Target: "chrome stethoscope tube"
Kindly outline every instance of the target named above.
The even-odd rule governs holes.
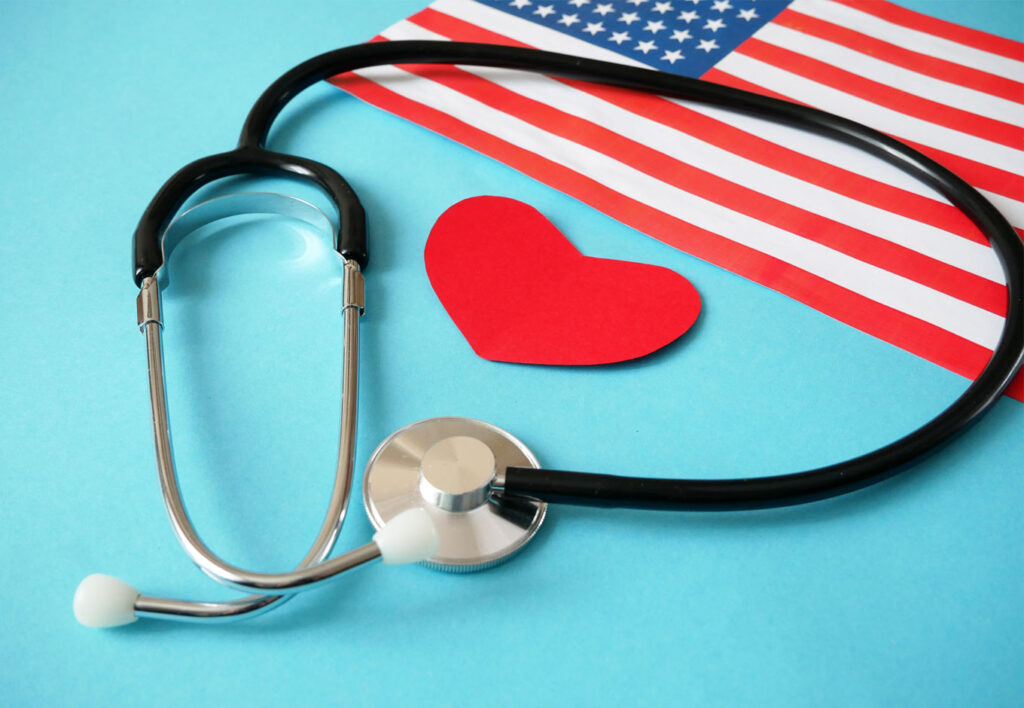
[[[139,325],[145,333],[154,439],[158,471],[164,502],[176,536],[190,558],[210,577],[235,589],[281,593],[274,595],[256,595],[228,602],[196,602],[140,595],[135,602],[135,616],[198,621],[230,620],[267,611],[281,604],[288,594],[326,582],[344,572],[366,564],[380,557],[379,547],[372,542],[324,562],[336,541],[346,514],[351,492],[354,462],[358,375],[358,345],[359,321],[362,310],[362,276],[357,263],[349,259],[344,265],[342,400],[338,455],[334,485],[326,515],[313,545],[296,570],[286,573],[257,573],[244,570],[224,562],[203,543],[190,520],[182,498],[174,465],[166,401],[162,350],[159,287],[155,277],[145,279],[138,299]]]

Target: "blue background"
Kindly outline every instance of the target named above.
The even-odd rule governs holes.
[[[140,213],[163,180],[191,159],[231,147],[252,100],[281,71],[320,51],[363,40],[419,8],[421,1],[174,2],[0,3],[0,443],[0,701],[12,705],[419,704],[685,703],[707,705],[1013,705],[1024,695],[1023,406],[1007,399],[971,433],[909,474],[863,492],[806,507],[739,514],[667,514],[554,507],[536,540],[513,562],[485,573],[454,577],[415,567],[366,569],[251,622],[207,628],[147,621],[105,632],[78,627],[70,611],[77,581],[92,571],[121,576],[148,594],[207,600],[233,597],[197,571],[177,547],[161,506],[152,453],[143,341],[136,329],[128,243]],[[309,89],[280,122],[271,146],[331,163],[351,180],[368,210],[374,241],[364,331],[358,469],[381,439],[405,423],[438,414],[487,419],[521,437],[547,466],[636,474],[728,476],[785,472],[850,456],[891,440],[929,418],[965,388],[965,380],[760,287],[672,250],[496,163],[322,85]],[[333,473],[340,382],[339,268],[325,245],[284,221],[249,219],[181,248],[165,303],[170,406],[184,493],[203,536],[233,563],[283,571],[303,555],[319,524]],[[662,264],[686,274],[702,293],[706,308],[693,335],[646,360],[611,368],[573,370],[496,364],[475,357],[432,295],[421,252],[431,223],[453,201],[479,194],[500,194],[528,201],[550,216],[585,254]],[[907,2],[907,6],[1024,40],[1022,3]],[[363,543],[370,533],[357,493],[339,548]]]

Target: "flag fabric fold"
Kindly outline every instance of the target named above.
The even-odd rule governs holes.
[[[966,377],[974,377],[987,362],[1002,327],[1006,304],[1004,278],[994,253],[971,222],[935,192],[885,163],[834,141],[707,106],[568,80],[493,68],[405,65],[364,70],[332,78],[333,83],[363,100],[455,140],[582,201],[655,238],[793,298],[839,320]],[[538,48],[692,76],[811,105],[862,122],[910,144],[955,171],[986,195],[1022,234],[1024,218],[1024,44],[938,20],[886,2],[843,0],[440,0],[382,32],[377,40],[423,39],[482,42]],[[1009,393],[1024,401],[1024,379],[1019,375]]]

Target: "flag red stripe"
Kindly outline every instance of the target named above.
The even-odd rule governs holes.
[[[960,210],[945,202],[901,189],[805,155],[752,134],[699,112],[650,94],[569,79],[559,79],[563,83],[637,114],[699,138],[704,141],[786,174],[872,205],[959,235],[979,243],[987,244],[987,240]],[[459,41],[527,46],[509,38],[428,8],[409,19],[415,24],[437,34]]]
[[[908,49],[830,22],[799,13],[788,7],[772,21],[787,27],[843,46],[900,67],[1014,102],[1024,103],[1024,83],[945,60],[912,51]]]
[[[713,67],[700,77],[702,79],[771,97],[804,105],[809,105],[804,102],[797,100],[783,94],[746,80],[734,75],[727,73],[716,67]]]
[[[547,133],[559,136],[590,148],[679,189],[854,257],[1000,315],[1005,314],[1006,294],[1004,286],[841,223],[793,206],[666,155],[596,124],[528,98],[460,69],[430,65],[403,65],[405,70],[445,86],[534,125]]]
[[[1006,395],[1016,399],[1016,400],[1024,402],[1024,369],[1015,376],[1005,393]]]
[[[1024,199],[1024,175],[1012,173],[1001,169],[909,140],[903,140],[909,145],[947,167],[974,187],[1020,201]]]
[[[756,35],[739,46],[736,53],[751,57],[827,86],[926,121],[1016,149],[1024,148],[1024,128],[942,104],[864,77],[813,58],[757,39]]]
[[[895,136],[899,139],[949,168],[975,187],[1020,201],[1024,200],[1024,176],[924,145],[902,137]],[[711,68],[702,78],[741,89],[793,102],[791,97],[765,88],[734,76],[716,68]]]
[[[1012,59],[1024,60],[1024,44],[985,32],[919,13],[883,0],[833,0],[833,1],[898,25],[926,33],[981,50]]]
[[[957,208],[947,203],[896,187],[806,155],[750,133],[699,112],[660,98],[619,89],[566,81],[579,90],[586,91],[630,111],[678,130],[684,127],[686,133],[772,169],[865,203],[947,231],[978,243],[987,244],[987,240],[970,220]]]

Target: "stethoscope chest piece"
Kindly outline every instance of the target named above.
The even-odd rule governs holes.
[[[495,480],[508,466],[539,468],[538,461],[523,443],[502,429],[478,420],[456,417],[442,417],[419,421],[403,427],[384,440],[371,456],[364,473],[363,496],[368,515],[376,529],[407,509],[425,508],[436,524],[440,537],[439,551],[423,563],[427,566],[450,572],[469,572],[497,565],[517,553],[534,535],[544,519],[547,504],[535,500],[504,497],[494,491]]]

